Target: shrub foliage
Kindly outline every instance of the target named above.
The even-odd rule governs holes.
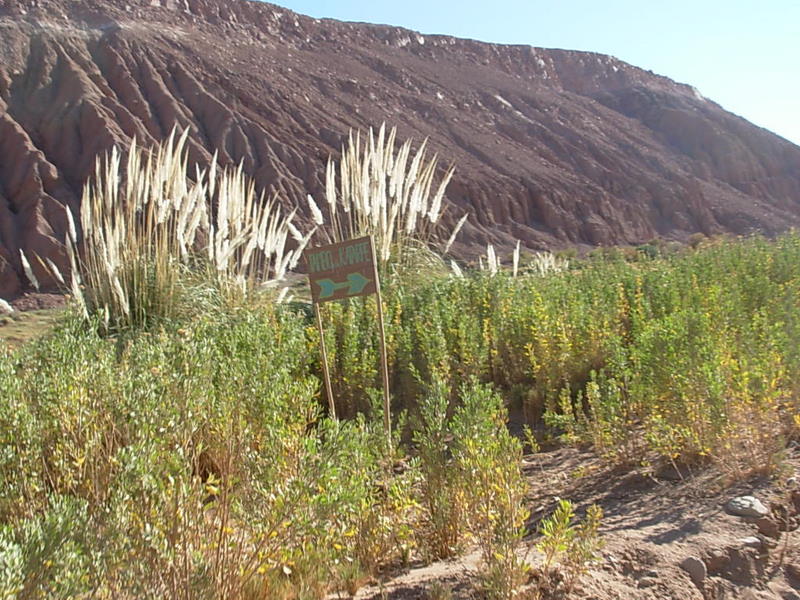
[[[383,272],[391,277],[384,296],[393,411],[402,411],[391,449],[382,436],[379,395],[377,306],[372,298],[325,306],[325,328],[339,421],[325,417],[320,400],[319,338],[307,304],[256,303],[252,290],[286,274],[308,240],[274,204],[261,201],[239,170],[188,174],[184,138],[170,140],[150,153],[131,148],[123,177],[120,156],[112,152],[84,197],[81,241],[73,224],[69,245],[75,306],[50,335],[15,352],[0,348],[0,597],[5,598],[140,598],[311,599],[342,590],[352,594],[368,580],[413,558],[450,558],[472,544],[482,551],[484,592],[491,598],[511,598],[531,573],[520,550],[527,517],[520,441],[508,432],[509,407],[531,426],[528,437],[590,444],[610,460],[626,463],[653,461],[714,462],[735,477],[774,469],[787,440],[798,433],[800,405],[800,236],[695,242],[693,249],[651,244],[638,250],[606,249],[583,259],[536,255],[525,260],[517,245],[509,272],[494,247],[487,248],[487,269],[437,268],[422,278],[413,269],[441,240],[442,193],[452,171],[435,187],[436,162],[406,145],[396,154],[394,131],[352,139],[338,173],[329,167],[327,192],[330,239],[365,233],[376,235]],[[565,502],[543,530],[541,580],[571,588],[599,547],[600,512],[594,508],[582,525],[574,525],[571,505]],[[323,226],[323,214],[310,199],[314,219]]]

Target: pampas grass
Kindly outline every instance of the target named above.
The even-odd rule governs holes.
[[[548,274],[561,272],[569,269],[569,259],[558,257],[551,252],[538,252],[533,255],[530,264],[530,272],[533,274],[543,276]]]
[[[84,188],[80,215],[83,240],[79,240],[71,213],[67,210],[68,224],[67,254],[71,270],[70,291],[85,315],[100,314],[107,329],[146,325],[153,320],[171,318],[188,305],[210,295],[222,300],[242,299],[283,279],[288,270],[295,267],[311,234],[304,235],[292,224],[295,212],[285,213],[275,198],[267,199],[256,192],[255,183],[244,174],[242,167],[219,169],[215,155],[207,169],[196,167],[190,177],[186,130],[179,137],[175,130],[166,141],[147,151],[133,142],[125,158],[117,147],[97,162],[94,178]],[[286,242],[291,235],[296,247],[290,250]],[[198,285],[207,288],[198,294]]]
[[[538,252],[531,255],[531,260],[528,268],[524,270],[529,275],[543,276],[568,270],[570,264],[567,259],[558,257],[550,252]],[[478,271],[487,272],[489,276],[493,276],[502,270],[502,264],[492,244],[487,244],[486,256],[478,256]],[[521,242],[518,240],[512,255],[511,275],[516,279],[523,271],[520,267],[521,249]]]
[[[416,151],[412,153],[412,140],[405,141],[398,150],[396,146],[396,127],[388,131],[384,123],[376,134],[371,128],[364,140],[359,133],[350,133],[339,163],[329,160],[326,172],[326,187],[327,223],[322,229],[329,242],[338,242],[365,235],[374,236],[378,261],[384,266],[389,263],[399,264],[419,259],[419,249],[445,254],[466,221],[466,214],[452,231],[446,231],[442,224],[443,201],[446,188],[454,173],[454,167],[448,168],[437,182],[437,156],[427,159],[427,141],[423,142]],[[310,195],[308,201],[310,213],[316,224],[322,225],[324,214]]]
[[[19,250],[21,262],[23,269],[25,275],[29,281],[38,292],[41,289],[38,280],[34,274],[27,258],[22,249]]]

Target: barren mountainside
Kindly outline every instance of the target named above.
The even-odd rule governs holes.
[[[449,218],[472,214],[460,251],[487,239],[504,246],[519,238],[530,248],[640,243],[656,236],[682,238],[693,232],[776,232],[800,224],[800,147],[731,114],[693,89],[604,55],[520,46],[502,46],[444,36],[429,36],[398,28],[312,19],[269,4],[239,0],[0,0],[0,298],[19,293],[23,284],[18,249],[63,263],[64,207],[78,210],[81,186],[92,171],[96,154],[133,137],[150,142],[166,137],[174,125],[191,128],[192,159],[206,162],[217,148],[223,163],[242,163],[263,187],[280,193],[287,204],[300,203],[307,193],[321,195],[326,158],[337,153],[349,129],[388,124],[398,126],[400,137],[429,138],[443,165],[456,163],[456,176],[448,188]]]

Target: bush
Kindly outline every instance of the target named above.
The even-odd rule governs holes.
[[[447,558],[457,553],[471,537],[480,547],[483,560],[482,577],[486,593],[492,598],[511,598],[516,590],[525,580],[528,564],[518,553],[528,513],[524,506],[524,497],[527,486],[520,469],[522,450],[520,441],[511,436],[506,426],[507,415],[500,397],[489,388],[471,380],[459,389],[457,405],[449,418],[449,393],[441,379],[436,379],[420,406],[420,423],[414,437],[420,460],[427,521],[427,528],[424,538],[432,555],[437,558]]]
[[[540,526],[541,539],[536,548],[544,555],[544,561],[538,573],[537,591],[546,597],[561,590],[569,594],[580,577],[587,569],[590,562],[598,558],[598,553],[604,542],[599,536],[599,528],[603,513],[600,507],[593,505],[589,508],[583,522],[575,522],[574,505],[569,500],[559,499],[557,508],[551,516],[543,520]],[[560,569],[553,568],[558,564]]]

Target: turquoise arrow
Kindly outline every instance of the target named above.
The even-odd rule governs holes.
[[[371,281],[358,272],[348,274],[345,281],[337,283],[330,279],[323,279],[316,281],[320,288],[319,298],[322,299],[332,297],[337,290],[348,289],[348,295],[353,295],[361,293],[364,289]]]

